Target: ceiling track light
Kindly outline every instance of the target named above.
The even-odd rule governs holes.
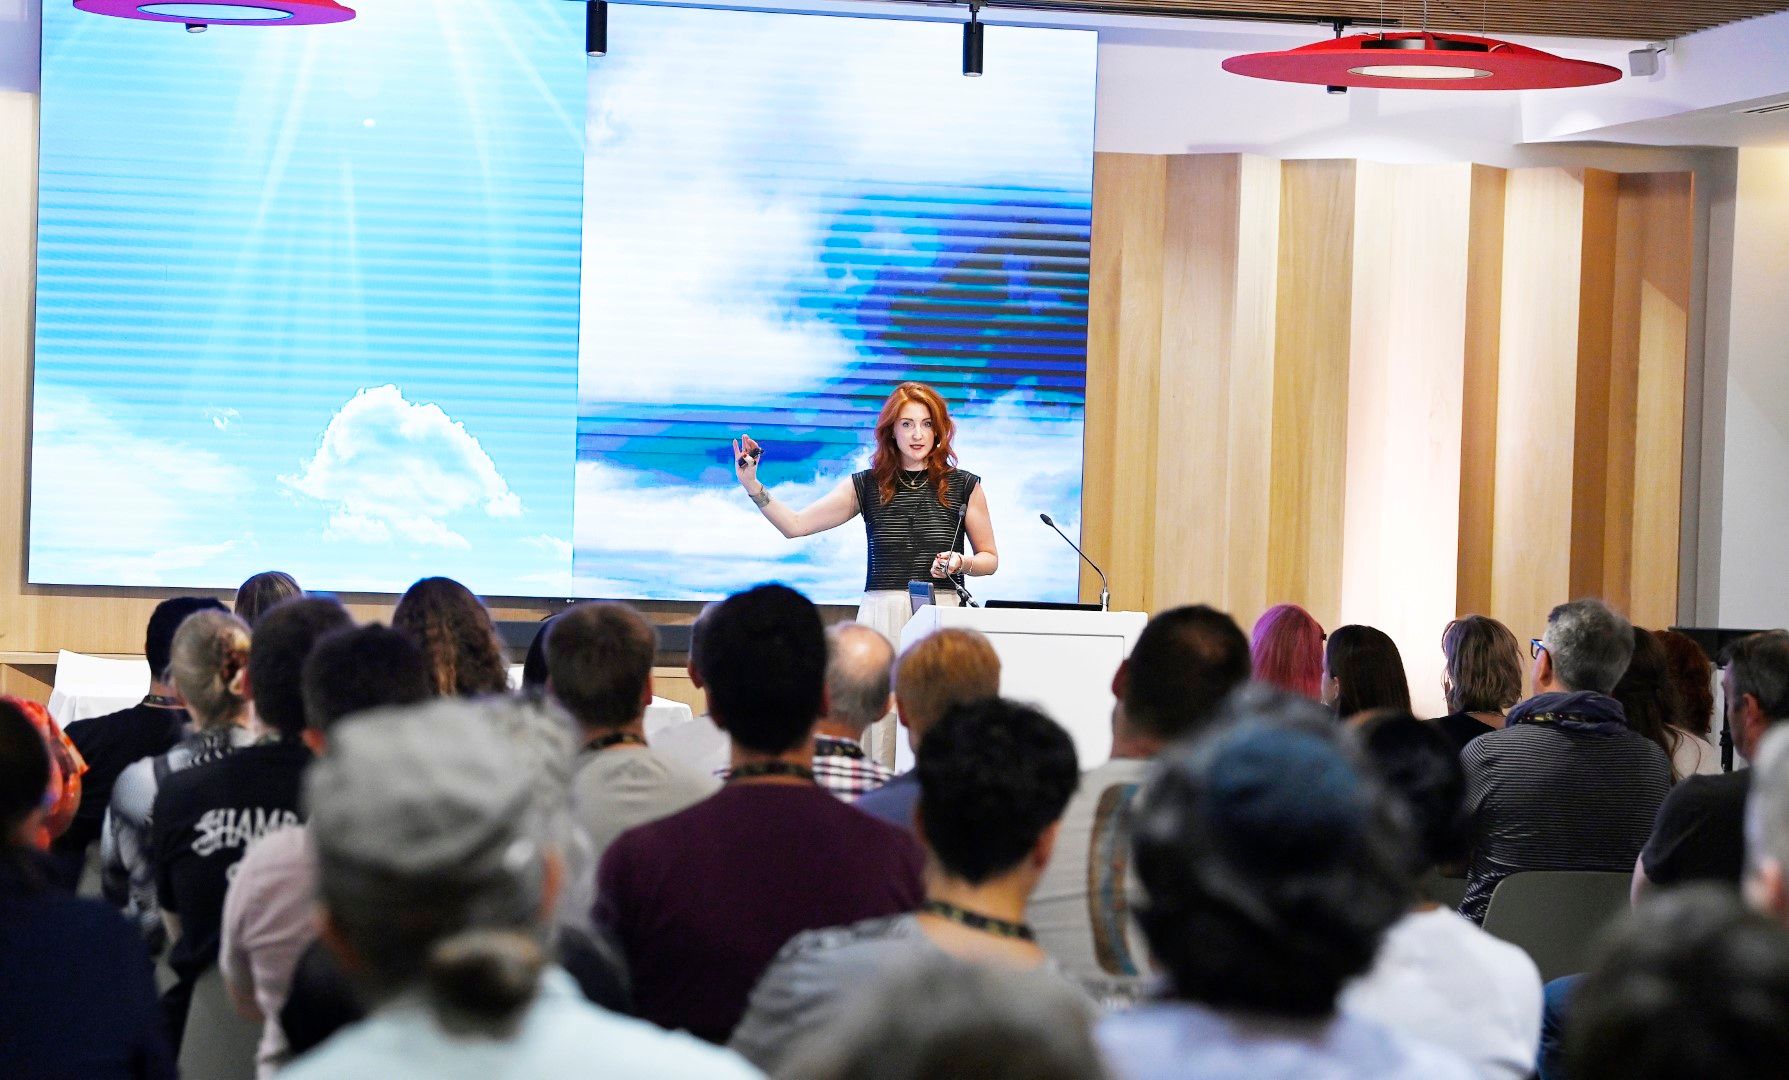
[[[962,73],[965,77],[980,77],[983,73],[984,37],[985,25],[979,22],[978,14],[981,4],[973,0],[970,4],[970,17],[963,27],[963,40]]]
[[[586,4],[585,47],[586,55],[590,57],[601,57],[607,54],[608,18],[608,3],[604,0],[589,0]]]

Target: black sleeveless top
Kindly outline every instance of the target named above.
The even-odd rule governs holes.
[[[931,576],[931,562],[938,553],[951,550],[962,539],[958,531],[959,517],[980,477],[959,469],[948,472],[945,476],[947,507],[939,503],[934,486],[928,480],[915,489],[908,485],[925,476],[925,472],[897,472],[894,495],[885,505],[871,471],[856,472],[852,477],[860,511],[865,523],[869,551],[866,591],[892,590],[905,591],[912,579],[942,584]]]

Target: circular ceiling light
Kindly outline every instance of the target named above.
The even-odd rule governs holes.
[[[1247,54],[1226,59],[1221,66],[1231,73],[1275,81],[1366,88],[1485,90],[1515,90],[1590,86],[1621,79],[1621,70],[1612,66],[1563,57],[1526,46],[1490,38],[1422,31],[1355,35],[1322,41],[1290,50]]]
[[[356,12],[331,0],[230,0],[213,3],[206,0],[172,0],[160,3],[140,0],[73,0],[77,9],[93,13],[123,18],[184,24],[190,28],[211,25],[229,26],[316,25],[343,22],[355,18]]]

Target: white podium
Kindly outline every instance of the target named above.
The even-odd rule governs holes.
[[[1001,661],[1001,695],[1037,706],[1068,730],[1074,741],[1081,768],[1087,771],[1108,761],[1111,747],[1112,679],[1147,622],[1146,613],[1002,608],[994,609],[926,606],[914,615],[901,633],[900,650],[946,626],[975,629],[988,637]],[[897,740],[897,770],[912,768],[912,754],[904,736]]]

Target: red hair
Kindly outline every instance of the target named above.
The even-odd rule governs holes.
[[[894,496],[896,474],[900,466],[901,456],[895,440],[895,427],[905,406],[916,401],[928,410],[934,426],[934,446],[926,461],[928,480],[933,486],[940,504],[948,507],[946,475],[958,462],[951,444],[954,428],[945,400],[934,390],[919,382],[905,382],[896,387],[882,407],[875,427],[876,449],[870,469],[883,503],[888,503]]]
[[[1260,617],[1252,630],[1251,651],[1254,679],[1315,699],[1319,698],[1321,691],[1324,633],[1319,623],[1303,608],[1295,604],[1281,604],[1271,608]]]

